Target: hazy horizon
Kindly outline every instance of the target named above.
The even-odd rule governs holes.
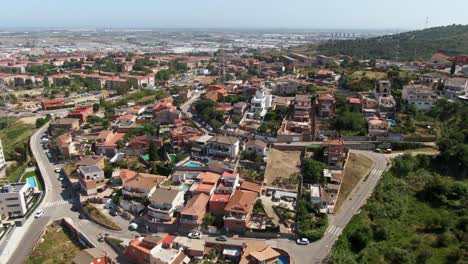
[[[259,30],[263,29],[334,30],[406,30],[423,29],[426,25],[426,17],[430,18],[426,26],[433,27],[454,24],[468,24],[466,13],[468,9],[468,0],[452,0],[442,7],[441,2],[437,0],[391,1],[356,0],[352,1],[340,0],[332,0],[325,2],[317,2],[302,0],[281,1],[277,0],[261,0],[249,1],[245,0],[231,1],[207,0],[202,1],[184,0],[175,0],[171,2],[164,2],[157,0],[141,0],[137,1],[109,0],[94,1],[90,0],[75,1],[39,0],[23,1],[2,3],[2,9],[6,11],[0,18],[0,29],[83,29],[96,28],[123,29],[230,29]]]

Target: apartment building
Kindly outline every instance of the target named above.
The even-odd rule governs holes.
[[[430,110],[437,99],[437,96],[432,88],[426,85],[422,84],[412,84],[403,86],[402,97],[403,101],[407,103],[415,106],[417,110]]]
[[[9,218],[23,217],[27,213],[28,209],[32,206],[34,195],[34,188],[32,187],[27,183],[5,183],[2,185],[0,185],[0,212],[2,216],[2,219]]]
[[[105,182],[104,171],[96,166],[93,165],[89,166],[79,166],[79,181],[82,191],[87,195],[92,195],[97,193],[103,190],[105,186]]]
[[[227,136],[214,136],[207,141],[207,152],[208,156],[211,156],[225,158],[235,159],[239,156],[240,142],[237,137]]]
[[[312,107],[311,103],[311,99],[310,95],[302,95],[298,94],[295,98],[294,111],[294,120],[297,121],[302,122],[306,122],[310,121],[310,116]]]

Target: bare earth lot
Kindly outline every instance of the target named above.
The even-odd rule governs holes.
[[[268,186],[272,186],[273,181],[278,177],[285,178],[289,178],[290,175],[295,174],[300,172],[300,159],[301,151],[281,151],[274,149],[272,149],[267,165],[265,172],[264,183]]]
[[[365,155],[353,153],[350,153],[347,164],[346,163],[345,173],[340,191],[335,207],[335,212],[337,212],[343,202],[352,191],[357,183],[363,178],[367,176],[370,173],[371,169],[370,169],[373,163],[371,159]]]

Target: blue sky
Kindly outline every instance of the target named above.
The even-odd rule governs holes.
[[[429,17],[429,25],[468,24],[468,0],[320,0],[164,0],[133,0],[129,1],[117,0],[20,0],[12,1],[0,0],[0,6],[2,10],[0,18],[0,28],[19,27],[88,27],[175,28],[179,27],[192,28],[292,28],[373,29],[416,29],[424,27],[426,17]]]

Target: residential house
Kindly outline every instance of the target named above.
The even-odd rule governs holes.
[[[225,213],[224,220],[224,226],[227,231],[244,232],[246,227],[250,220],[254,204],[257,197],[257,193],[248,191],[243,191],[237,190],[232,196],[224,209]]]
[[[114,133],[113,131],[109,130],[104,130],[99,133],[95,140],[95,148],[96,154],[101,155],[105,155],[109,157],[110,157],[114,156],[117,152],[118,147],[117,143],[120,139],[121,141],[125,135],[124,133]]]
[[[117,131],[123,133],[127,132],[128,130],[136,125],[136,116],[132,114],[126,114],[119,117],[118,118],[115,124],[115,127],[117,127]]]
[[[224,208],[225,210],[225,208],[229,202],[231,195],[231,193],[216,193],[211,196],[209,203],[209,211],[214,215],[223,216],[225,213]]]
[[[168,178],[165,176],[143,173],[135,172],[135,176],[124,179],[122,184],[123,188],[122,192],[124,196],[135,198],[141,198],[150,197],[163,181],[164,181]],[[121,170],[120,173],[121,175],[126,173],[129,174],[128,170]],[[123,178],[122,176],[119,178]]]
[[[82,191],[87,195],[92,195],[97,193],[101,191],[105,188],[106,183],[105,182],[104,171],[96,166],[80,166],[79,169],[80,176],[79,177],[79,181]]]
[[[211,196],[214,192],[218,184],[219,180],[221,177],[221,175],[215,173],[207,172],[203,172],[198,175],[197,178],[200,182],[196,184],[192,185],[191,192],[196,195],[196,194],[203,193],[209,195],[207,196]]]
[[[224,171],[221,176],[221,182],[218,188],[215,192],[217,193],[232,193],[238,187],[239,181],[239,173],[236,171],[232,172]],[[219,188],[220,190],[220,187],[224,189],[219,192],[218,191]],[[224,191],[227,190],[227,192]]]
[[[251,119],[257,113],[260,117],[264,117],[266,114],[268,109],[270,109],[272,104],[272,96],[270,95],[266,95],[264,90],[257,90],[254,97],[251,100],[250,110],[249,115]]]
[[[75,163],[78,166],[96,166],[100,168],[100,169],[104,169],[105,165],[105,158],[104,156],[96,155],[85,155],[87,156],[83,156],[80,160]]]
[[[324,153],[325,159],[326,159],[328,164],[332,166],[342,166],[342,164],[346,156],[345,150],[345,146],[344,141],[340,138],[332,138],[327,141],[326,149]]]
[[[274,264],[279,263],[278,258],[281,254],[270,246],[266,245],[263,249],[247,250],[245,250],[244,254],[241,259],[240,264]]]
[[[164,221],[170,221],[174,215],[174,211],[178,208],[182,208],[184,203],[184,192],[180,190],[158,188],[155,190],[150,198],[150,205],[148,205],[148,213],[149,217],[153,218],[153,222]]]
[[[460,96],[462,96],[468,93],[468,78],[463,78],[458,77],[454,78],[448,78],[444,80],[444,92],[446,97],[450,99],[455,99]]]
[[[386,136],[388,135],[389,125],[384,119],[376,117],[373,117],[368,120],[368,132],[369,136]]]
[[[102,250],[97,248],[86,248],[88,249],[84,249],[77,255],[76,255],[72,262],[74,264],[112,264],[114,263],[105,251]]]
[[[151,235],[143,237],[141,236],[130,241],[128,246],[125,250],[125,256],[133,262],[140,264],[147,264],[151,263],[151,250],[161,243],[163,237],[155,235]]]
[[[174,120],[180,119],[182,118],[182,114],[181,111],[177,110],[173,110],[167,109],[166,110],[156,113],[154,121],[159,124],[172,124],[176,121]]]
[[[227,92],[224,86],[222,85],[210,85],[207,90],[207,92],[202,96],[206,99],[211,100],[216,102],[217,101],[222,97],[226,96],[227,94]]]
[[[136,115],[140,115],[144,113],[146,109],[146,108],[147,107],[138,105],[133,107],[132,107],[128,109],[127,110],[127,114]]]
[[[142,155],[146,154],[149,148],[150,142],[153,142],[157,148],[161,147],[163,143],[163,139],[162,137],[145,134],[145,135],[138,136],[130,140],[128,145],[125,151],[129,154]]]
[[[190,142],[192,142],[197,139],[201,136],[203,135],[203,133],[197,129],[189,126],[179,126],[170,129],[170,138],[172,146],[176,151],[182,150],[186,149],[189,145]]]
[[[55,143],[57,147],[57,149],[60,154],[68,157],[77,153],[76,149],[75,144],[71,135],[69,132],[65,132],[65,133],[59,136],[55,139]]]
[[[68,114],[68,117],[72,118],[76,118],[80,120],[81,123],[83,123],[87,121],[87,117],[93,114],[93,107],[91,106],[78,106]]]
[[[0,211],[2,219],[11,218],[22,217],[26,214],[28,210],[33,204],[35,188],[31,187],[27,182],[15,183],[9,183],[7,182],[0,185]]]
[[[237,137],[227,136],[214,136],[207,141],[207,152],[208,156],[211,156],[225,158],[236,159],[239,154],[239,146],[240,142]]]
[[[247,153],[253,153],[259,156],[265,156],[266,154],[267,147],[267,143],[261,140],[257,139],[250,139],[245,145],[244,151]]]
[[[402,97],[403,101],[409,104],[414,105],[417,110],[430,110],[437,99],[437,95],[435,93],[432,88],[424,84],[412,84],[403,86]]]
[[[257,194],[258,196],[261,192],[261,186],[259,184],[247,181],[243,181],[240,186],[239,190],[252,192]]]
[[[303,95],[299,94],[295,96],[294,113],[294,120],[297,121],[302,122],[306,122],[310,121],[311,108],[312,108],[310,95]]]
[[[160,112],[164,111],[165,110],[174,110],[177,108],[173,104],[174,99],[171,97],[167,97],[169,98],[164,98],[157,101],[153,107],[152,110],[153,116],[155,116]]]
[[[320,94],[319,96],[318,94],[316,98],[317,102],[317,110],[316,108],[319,117],[324,118],[331,118],[335,116],[336,102],[335,98],[333,95],[329,94]]]
[[[203,193],[201,193],[192,197],[183,210],[182,209],[181,215],[179,220],[182,227],[187,230],[192,230],[197,228],[203,223],[203,219],[205,215],[210,196]]]
[[[71,132],[79,129],[80,126],[79,119],[73,118],[60,118],[62,119],[57,119],[51,122],[50,124],[50,128],[49,128],[52,134],[56,134],[59,131],[63,133],[64,132]]]
[[[182,250],[179,250],[172,248],[173,242],[176,236],[167,235],[158,245],[151,250],[151,263],[158,264],[185,264],[190,262],[190,259],[184,254]]]
[[[247,108],[247,103],[242,101],[234,104],[233,109],[233,114],[241,117],[243,116]]]

